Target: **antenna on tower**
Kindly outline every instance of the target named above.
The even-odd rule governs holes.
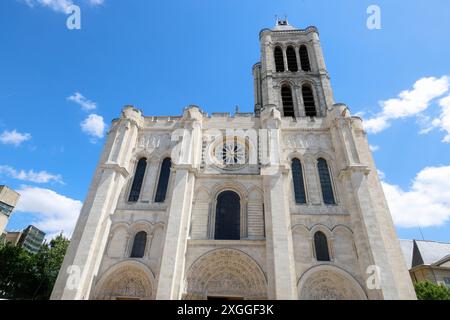
[[[419,225],[419,230],[423,241],[425,241],[422,230],[422,229]]]

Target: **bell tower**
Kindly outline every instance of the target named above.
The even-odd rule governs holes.
[[[257,116],[268,105],[275,105],[283,117],[308,117],[312,118],[325,116],[327,111],[334,103],[329,76],[326,68],[320,43],[318,30],[314,27],[309,27],[305,29],[296,29],[286,20],[276,20],[276,26],[272,29],[262,29],[259,35],[261,50],[261,61],[253,66],[255,109]]]

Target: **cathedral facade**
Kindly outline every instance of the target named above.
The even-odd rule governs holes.
[[[52,294],[52,299],[397,299],[416,299],[372,156],[361,119],[351,115],[346,105],[335,103],[316,28],[296,29],[284,21],[277,21],[276,27],[260,31],[261,61],[253,66],[255,107],[253,113],[206,113],[197,106],[187,106],[181,116],[144,116],[141,111],[131,106],[124,107],[120,117],[113,122]]]

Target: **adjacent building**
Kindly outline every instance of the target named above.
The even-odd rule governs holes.
[[[4,234],[4,241],[11,244],[11,245],[15,246],[19,245],[19,241],[22,235],[22,231],[6,231]]]
[[[348,106],[335,102],[316,27],[296,29],[285,21],[278,21],[274,29],[264,29],[259,33],[261,60],[253,66],[254,90],[254,113],[207,113],[197,106],[187,106],[179,116],[146,116],[137,108],[128,106],[123,109],[120,118],[113,122],[52,294],[53,299],[416,299],[361,119],[351,115]],[[79,274],[78,286],[69,285],[74,273]]]
[[[424,281],[429,281],[438,284],[446,285],[450,288],[450,243],[446,243],[433,241],[415,240],[400,240],[401,245],[405,260],[410,273],[411,278],[414,283]]]
[[[4,185],[0,185],[0,235],[2,235],[12,213],[14,208],[19,200],[20,196],[17,192]]]
[[[20,246],[26,250],[31,253],[37,253],[41,247],[43,243],[46,234],[42,231],[36,227],[32,225],[30,225],[22,231],[21,234],[18,244]]]
[[[46,234],[42,231],[33,225],[29,225],[28,227],[21,231],[9,231],[5,232],[4,237],[4,241],[16,246],[20,246],[29,252],[34,254],[38,252],[42,245]]]

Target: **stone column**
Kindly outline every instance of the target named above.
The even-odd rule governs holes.
[[[174,186],[168,213],[167,226],[161,263],[156,299],[165,300],[176,300],[181,299],[182,289],[181,285],[184,279],[185,257],[193,200],[195,178],[194,169],[199,167],[201,160],[197,149],[202,147],[201,138],[201,126],[202,114],[198,107],[193,106],[186,109],[183,116],[183,121],[185,125],[184,130],[177,135],[183,139],[180,142],[176,157],[172,157],[173,161]]]
[[[318,34],[314,32],[312,42],[312,44],[314,59],[316,66],[312,66],[312,69],[319,74],[320,78],[321,85],[325,99],[327,107],[331,107],[334,103],[334,99],[333,94],[331,87],[330,80],[326,67],[322,50]]]
[[[364,154],[370,151],[367,142],[356,141],[354,134],[355,126],[362,132],[362,125],[357,118],[351,118],[345,105],[335,105],[330,115],[334,118],[331,122],[331,131],[336,150],[339,150],[341,162],[338,167],[340,168],[339,179],[345,191],[341,194],[350,214],[355,243],[358,254],[358,259],[362,278],[366,279],[375,271],[374,267],[379,268],[378,288],[366,286],[366,291],[370,299],[391,299],[414,298],[413,290],[401,292],[400,288],[410,281],[406,268],[397,262],[403,257],[400,249],[394,246],[398,241],[392,224],[387,207],[383,206],[385,199],[380,185],[375,183],[376,172],[375,167]],[[363,148],[364,143],[368,146]]]
[[[302,71],[300,55],[299,48],[300,50],[300,45],[296,45],[294,48],[296,57],[297,65],[299,71]]]
[[[151,203],[154,201],[153,197],[155,192],[154,192],[157,182],[159,171],[160,166],[160,162],[157,158],[153,157],[148,159],[147,160],[147,173],[145,177],[141,194],[141,202],[146,203]]]
[[[296,84],[293,88],[293,92],[295,93],[296,109],[296,116],[301,117],[305,117],[305,111],[303,97],[302,92],[302,88],[301,86]]]
[[[306,179],[306,184],[307,188],[306,189],[308,193],[308,200],[311,204],[316,205],[322,205],[323,201],[320,188],[320,181],[318,175],[317,160],[314,156],[306,155],[304,159],[304,166],[305,170],[304,175]]]
[[[284,68],[285,73],[286,72],[289,71],[288,66],[287,58],[286,47],[284,44],[282,47],[283,56]]]
[[[137,139],[138,132],[143,120],[140,112],[132,107],[127,107],[123,110],[121,119],[113,124],[113,128],[108,135],[108,139],[88,194],[83,206],[65,258],[52,292],[51,299],[89,299],[91,294],[91,288],[100,264],[108,237],[110,222],[109,215],[113,213],[129,170],[129,155]]]
[[[161,263],[156,299],[163,300],[176,300],[181,298],[181,284],[184,277],[184,263],[189,223],[192,207],[194,179],[193,174],[187,169],[175,169],[174,187],[173,189],[172,200],[168,214],[167,227]]]
[[[297,299],[296,281],[295,262],[293,249],[290,214],[285,183],[286,175],[287,171],[280,164],[280,132],[281,118],[280,113],[273,105],[264,110],[261,114],[262,128],[269,130],[268,146],[271,157],[270,161],[262,165],[261,175],[263,176],[264,200],[267,255],[267,265],[268,287],[272,289],[268,293],[268,299]]]

